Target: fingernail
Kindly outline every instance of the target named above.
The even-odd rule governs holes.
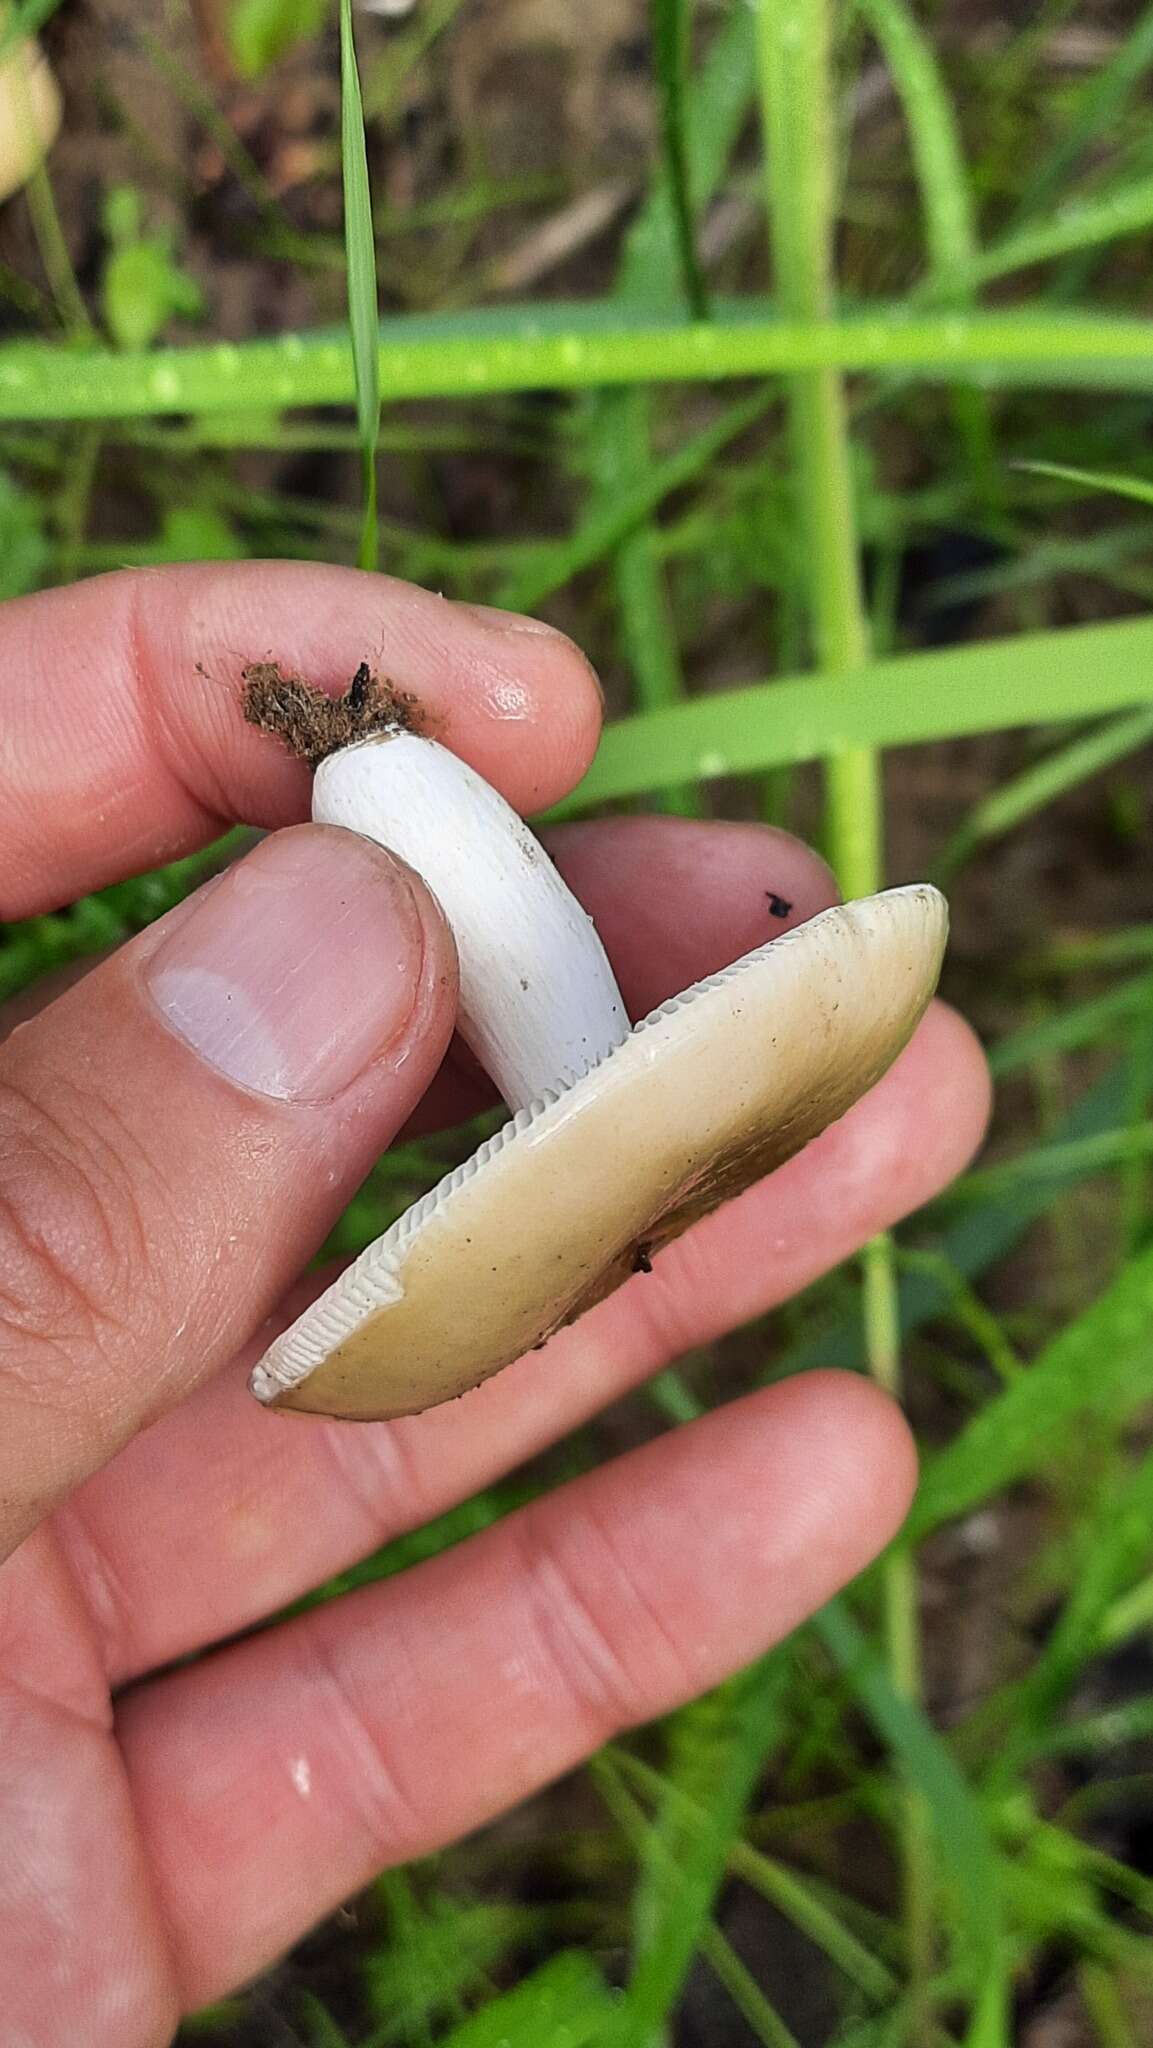
[[[423,955],[423,926],[410,878],[400,864],[352,833],[304,826],[273,835],[216,882],[204,899],[193,904],[144,967],[145,984],[166,1023],[213,1069],[249,1090],[280,1100],[322,1100],[338,1094],[402,1034],[415,1006]]]
[[[495,632],[506,634],[530,636],[549,636],[559,639],[564,637],[558,630],[544,621],[519,613],[481,604],[458,602],[456,609],[469,615],[478,624]]]

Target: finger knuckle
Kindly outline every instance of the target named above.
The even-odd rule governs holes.
[[[327,1626],[332,1617],[321,1613],[297,1637],[296,1648],[302,1660],[301,1691],[316,1705],[346,1766],[341,1776],[351,1808],[349,1817],[370,1842],[373,1865],[381,1869],[425,1852],[436,1842],[435,1788],[415,1778],[408,1784],[404,1766],[405,1746],[380,1710],[379,1700],[363,1696]]]
[[[139,1183],[148,1174],[137,1147],[113,1110],[88,1098],[76,1083],[63,1079],[51,1106],[7,1076],[0,1078],[0,1358],[6,1371],[44,1391],[70,1389],[80,1359],[88,1366],[118,1357],[125,1334],[135,1325],[149,1290]]]
[[[522,1511],[517,1528],[530,1631],[563,1699],[590,1747],[597,1745],[618,1729],[649,1719],[661,1701],[692,1689],[684,1656],[647,1585],[643,1565],[636,1561],[590,1505],[568,1509],[562,1522],[545,1500]]]

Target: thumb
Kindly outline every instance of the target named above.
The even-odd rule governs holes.
[[[456,1013],[456,956],[439,908],[416,876],[385,852],[344,831],[306,826],[279,832],[13,1033],[0,1052],[0,1557],[52,1506],[137,1430],[231,1358],[271,1310],[425,1089],[444,1053]]]

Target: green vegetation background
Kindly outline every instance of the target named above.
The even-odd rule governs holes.
[[[356,102],[338,130],[335,12],[321,0],[224,0],[205,10],[220,46],[201,74],[142,25],[139,46],[194,123],[212,172],[171,165],[178,203],[154,219],[155,147],[139,135],[140,179],[102,189],[95,259],[77,269],[77,229],[52,161],[33,184],[0,289],[12,338],[0,347],[0,593],[7,596],[118,563],[275,554],[370,560],[453,593],[552,613],[603,659],[617,717],[572,811],[606,803],[769,818],[818,833],[852,894],[925,866],[949,884],[959,929],[951,986],[986,1031],[1001,1098],[991,1150],[955,1190],[783,1315],[665,1376],[631,1404],[626,1430],[669,1428],[738,1387],[832,1361],[904,1390],[921,1430],[925,1477],[909,1528],[886,1560],[793,1640],[719,1693],[607,1753],[510,1832],[499,1827],[418,1869],[395,1873],[262,1986],[190,2024],[189,2039],[527,2048],[588,2044],[1091,2044],[1135,2048],[1153,2032],[1153,1655],[1153,1235],[1153,900],[1148,746],[1153,739],[1153,485],[1151,300],[1153,11],[1049,0],[1024,14],[875,0],[836,10],[814,0],[638,0],[629,61],[652,110],[648,178],[579,184],[490,173],[483,136],[451,131],[451,168],[431,191],[375,203],[361,177]],[[188,259],[198,175],[240,198],[249,245],[311,286],[317,319],[303,334],[220,341],[212,275]],[[214,853],[0,933],[0,995],[137,929],[196,884]],[[360,19],[369,166],[388,160],[447,40],[469,31],[463,0],[425,0],[391,27]],[[350,1576],[397,1572],[613,1449],[613,1417]],[[334,86],[312,127],[301,207],[231,117],[240,79],[262,105],[314,75]],[[450,1152],[434,1143],[393,1153],[343,1220],[336,1242],[359,1246],[440,1172]],[[27,0],[16,15],[66,52],[67,10]],[[479,514],[445,503],[453,463],[486,482]],[[348,275],[337,207],[342,154],[349,223]]]

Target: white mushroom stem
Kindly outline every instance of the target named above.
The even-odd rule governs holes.
[[[593,925],[530,830],[493,787],[437,742],[398,731],[377,735],[326,758],[315,773],[313,820],[350,829],[393,851],[420,875],[439,901],[455,938],[460,970],[459,1031],[514,1112],[571,1083],[627,1038],[630,1026],[611,967]]]

